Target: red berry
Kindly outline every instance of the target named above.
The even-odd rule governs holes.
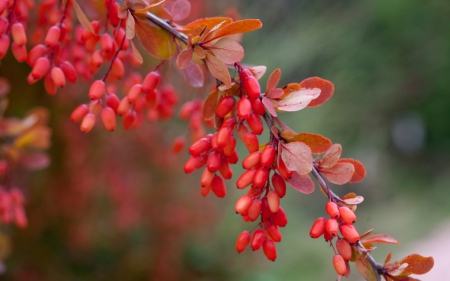
[[[323,217],[321,217],[317,219],[313,224],[310,231],[310,236],[315,239],[319,238],[325,231],[325,226],[327,219]]]
[[[186,162],[184,166],[184,170],[187,174],[191,173],[198,168],[198,167],[202,161],[203,160],[202,157],[197,157],[191,156]]]
[[[128,97],[124,97],[120,102],[118,106],[116,111],[118,115],[124,115],[132,108],[132,104],[128,101]]]
[[[233,109],[235,102],[234,98],[230,96],[226,96],[222,97],[217,105],[215,112],[215,114],[219,117],[223,118],[224,117]]]
[[[88,96],[91,100],[97,100],[103,96],[106,90],[104,81],[100,80],[97,80],[92,83],[92,84],[89,91]]]
[[[209,150],[211,148],[211,144],[209,139],[205,138],[203,138],[192,144],[188,149],[189,153],[194,156],[198,156],[204,152]]]
[[[16,44],[20,46],[25,44],[27,43],[27,39],[24,27],[21,23],[16,22],[16,23],[13,24],[11,28],[11,32],[13,39]]]
[[[347,268],[344,260],[342,256],[340,255],[334,255],[332,260],[333,264],[334,267],[336,271],[340,276],[344,276],[347,272]]]
[[[279,209],[280,201],[280,199],[278,195],[275,191],[272,190],[267,193],[267,198],[270,210],[273,213],[277,213]]]
[[[108,131],[114,131],[114,130],[116,126],[116,115],[114,111],[111,107],[104,107],[101,112],[101,117],[103,124]]]
[[[220,154],[216,152],[212,152],[208,155],[207,166],[208,170],[211,172],[215,172],[219,170],[222,162],[222,159]]]
[[[262,208],[262,204],[261,200],[257,199],[253,199],[252,203],[249,208],[248,211],[248,216],[251,221],[255,221],[259,216],[261,212]]]
[[[245,171],[238,179],[236,182],[236,184],[239,189],[243,189],[250,185],[253,181],[253,178],[256,172],[257,171],[253,169],[251,170]]]
[[[40,57],[42,58],[37,59],[33,67],[31,72],[31,76],[36,80],[40,80],[42,78],[49,72],[50,68],[50,62],[48,58],[46,57]]]
[[[338,252],[344,259],[345,260],[350,260],[352,256],[352,250],[351,246],[347,240],[341,238],[336,241],[336,247]]]
[[[266,229],[267,233],[271,238],[274,242],[279,242],[282,240],[282,236],[280,231],[277,225],[270,223]]]
[[[4,34],[0,36],[0,59],[2,59],[6,54],[8,50],[10,43],[10,41],[9,36],[8,36]]]
[[[142,92],[142,85],[140,84],[136,84],[132,86],[128,92],[127,96],[130,103],[135,103],[141,94]]]
[[[51,71],[51,76],[54,83],[56,87],[61,88],[65,86],[66,84],[66,79],[63,71],[58,67],[53,67]]]
[[[72,83],[76,82],[77,78],[77,73],[74,67],[70,62],[66,61],[65,61],[60,64],[60,67],[64,73],[68,81]]]
[[[259,250],[261,247],[265,238],[266,238],[264,230],[260,229],[257,229],[253,234],[251,242],[251,246],[252,250]]]
[[[340,207],[339,210],[340,216],[343,221],[348,224],[353,224],[355,223],[357,218],[354,212],[350,209],[349,208],[344,206],[345,207]]]
[[[214,176],[214,173],[209,171],[206,167],[203,171],[202,175],[200,179],[200,183],[202,187],[204,187],[210,185],[212,180]]]
[[[49,95],[53,95],[56,94],[57,90],[57,88],[51,76],[52,75],[46,75],[46,77],[44,79],[44,86],[46,91]]]
[[[251,105],[254,112],[255,113],[259,115],[264,115],[266,111],[264,106],[260,98],[256,98],[251,100]]]
[[[243,141],[246,146],[247,150],[251,153],[257,151],[259,151],[259,141],[255,134],[251,132],[246,132],[248,133],[245,133]]]
[[[240,99],[237,104],[237,111],[239,119],[245,119],[249,118],[250,114],[252,109],[250,100],[247,98],[244,97]]]
[[[343,237],[353,244],[358,242],[360,239],[360,237],[356,229],[353,225],[349,224],[341,223],[339,227],[339,229]]]
[[[265,255],[269,260],[274,261],[276,260],[277,256],[277,252],[275,242],[269,239],[265,239],[263,242],[263,250]]]
[[[221,177],[216,175],[213,179],[211,183],[211,188],[214,193],[217,197],[221,198],[225,197],[226,193],[226,187],[224,182],[222,178]]]
[[[292,177],[292,171],[289,170],[285,164],[281,157],[279,157],[277,167],[277,169],[279,173],[283,178],[283,179],[288,180]]]
[[[29,54],[28,52],[27,63],[31,66],[33,66],[38,58],[43,57],[47,51],[46,47],[44,45],[40,44],[38,44],[30,50]]]
[[[257,169],[257,170],[253,178],[253,186],[254,186],[259,189],[265,188],[264,187],[269,177],[270,170],[260,167],[262,168]]]
[[[276,211],[274,218],[274,222],[277,226],[281,227],[285,227],[286,226],[288,222],[286,213],[285,212],[282,207],[279,207],[279,209],[277,213]]]
[[[14,41],[11,45],[11,50],[14,56],[18,62],[23,62],[27,60],[27,50],[25,45],[17,45]]]
[[[252,199],[249,195],[244,195],[238,199],[235,205],[235,212],[238,214],[242,214],[248,210],[251,205],[253,200]]]
[[[71,114],[70,118],[72,122],[77,122],[81,121],[84,117],[85,115],[89,113],[89,107],[85,104],[81,104],[83,105],[79,105]]]
[[[261,158],[260,162],[263,167],[267,168],[271,168],[273,164],[275,157],[276,153],[275,149],[272,145],[268,145],[262,150],[261,154]]]
[[[223,127],[219,129],[217,133],[217,143],[218,147],[223,148],[226,146],[230,139],[232,131],[230,127]]]
[[[229,141],[227,143],[224,147],[223,150],[223,154],[228,157],[231,157],[231,154],[232,156],[235,150],[236,144],[236,138],[232,135],[230,135]]]
[[[259,115],[255,114],[256,113],[251,113],[248,119],[247,118],[247,122],[254,134],[259,135],[264,131],[264,127]]]
[[[261,93],[259,82],[257,80],[254,76],[248,76],[244,81],[244,87],[247,92],[247,93],[250,98],[251,99],[255,99],[260,97]]]
[[[282,198],[285,196],[286,192],[286,183],[282,176],[276,173],[274,173],[272,177],[272,184],[275,191],[276,191],[280,198]]]
[[[45,45],[51,47],[55,45],[59,40],[61,31],[60,27],[55,25],[55,26],[50,27],[48,31],[47,32],[44,42]]]
[[[333,202],[328,202],[325,207],[326,211],[330,216],[331,217],[336,219],[339,218],[339,210],[337,204]]]
[[[233,172],[228,162],[224,161],[222,161],[222,164],[219,170],[220,173],[224,179],[231,179],[233,175]]]
[[[93,113],[89,113],[85,115],[83,119],[80,127],[81,131],[85,132],[86,133],[90,131],[93,127],[95,124],[96,118],[94,114]]]
[[[249,231],[243,231],[238,237],[236,243],[236,249],[238,253],[240,253],[244,251],[250,242],[251,236]]]
[[[105,33],[100,36],[100,43],[102,52],[108,55],[109,54],[113,54],[115,48],[114,47],[113,39],[112,38],[109,34]]]
[[[154,71],[151,71],[153,72],[148,73],[144,79],[142,83],[142,91],[147,93],[154,90],[157,86],[160,80],[160,76],[158,72]]]
[[[110,107],[114,110],[115,113],[117,113],[117,109],[119,105],[120,101],[117,96],[113,93],[109,93],[111,94],[107,94],[106,99],[106,105]]]
[[[251,153],[245,158],[242,161],[242,165],[244,169],[248,170],[253,168],[257,165],[259,164],[261,155],[259,151],[254,151],[256,152]]]
[[[122,123],[125,130],[130,130],[133,125],[137,117],[136,111],[134,110],[129,110],[123,117]]]
[[[326,223],[325,228],[328,234],[332,237],[336,237],[338,233],[338,230],[339,226],[337,220],[333,218],[329,218]]]

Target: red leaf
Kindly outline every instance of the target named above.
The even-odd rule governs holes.
[[[305,194],[309,194],[313,192],[315,188],[314,184],[312,180],[309,175],[301,175],[296,172],[292,172],[292,177],[288,180],[287,181],[294,189]]]
[[[276,88],[271,90],[266,93],[266,97],[272,99],[278,99],[282,96],[284,95],[284,91],[280,88]]]
[[[332,145],[332,144],[331,140],[318,134],[310,133],[306,133],[292,134],[288,132],[290,131],[284,131],[281,133],[281,137],[287,142],[291,142],[296,141],[305,143],[307,145],[311,148],[312,153],[313,153],[317,154],[326,152]]]
[[[363,243],[376,243],[391,244],[400,245],[400,244],[397,240],[390,236],[383,234],[375,234],[360,240],[362,244]]]
[[[183,50],[179,53],[179,54],[176,62],[179,69],[183,69],[187,67],[190,63],[192,58],[193,52],[192,48],[188,48]]]
[[[357,251],[355,251],[355,262],[357,269],[366,281],[376,281],[377,279],[374,268],[372,266],[367,260],[365,256],[361,254]]]
[[[203,115],[204,120],[209,120],[213,118],[215,113],[216,106],[218,101],[219,94],[219,90],[216,89],[207,96],[203,105],[202,113]]]
[[[421,275],[426,273],[432,269],[434,265],[434,261],[433,257],[424,257],[418,254],[411,254],[400,261],[401,264],[406,263],[408,263],[408,267],[403,271],[401,275],[404,276],[411,274],[414,274]]]
[[[142,22],[138,20],[135,23],[136,34],[140,41],[143,47],[152,55],[157,58],[164,59],[170,59],[174,55],[175,47],[174,43],[168,32],[156,27],[150,25],[146,22]]]
[[[334,166],[338,161],[340,157],[342,152],[342,148],[340,144],[333,144],[326,152],[323,157],[320,161],[319,163],[321,168],[330,168]]]
[[[223,38],[211,45],[204,45],[205,48],[211,50],[215,56],[226,64],[233,64],[237,62],[241,61],[244,55],[244,50],[242,46],[238,43],[232,40],[225,38]]]
[[[184,69],[182,70],[185,78],[190,85],[197,88],[202,87],[204,83],[204,75],[202,70],[199,65],[196,64],[192,62],[190,62],[188,66]]]
[[[290,143],[282,144],[281,158],[284,162],[289,170],[295,171],[301,175],[305,175],[312,171],[312,160],[311,149],[305,144],[301,142],[292,142]]]
[[[338,163],[344,162],[353,164],[355,169],[355,171],[350,181],[348,182],[353,183],[358,183],[362,181],[365,178],[366,174],[366,170],[364,166],[360,161],[349,158],[341,158],[343,159],[339,159]]]
[[[277,117],[277,114],[273,105],[270,99],[269,99],[265,97],[262,98],[262,103],[263,103],[265,107],[268,111],[273,117]]]
[[[218,38],[234,34],[238,34],[243,33],[250,32],[254,30],[258,29],[262,27],[262,24],[260,20],[256,19],[247,19],[243,20],[239,20],[228,24],[219,29],[215,35],[211,38],[208,39],[208,41],[211,41]]]
[[[273,90],[278,85],[281,75],[281,70],[278,68],[272,72],[267,81],[266,92],[269,92]]]
[[[308,107],[315,107],[320,105],[324,103],[333,95],[334,89],[334,85],[330,81],[317,77],[312,77],[306,79],[299,83],[302,88],[306,88],[310,89],[314,88],[318,88],[321,90],[320,95],[319,97],[318,97],[309,104],[308,103]]]
[[[185,0],[178,0],[174,3],[173,3],[171,11],[172,19],[172,20],[176,21],[180,21],[184,19],[188,16],[189,16],[191,10],[191,6],[189,2]]]
[[[208,68],[212,75],[219,80],[224,83],[227,87],[231,88],[232,84],[230,75],[226,66],[222,61],[213,55],[208,53],[207,52],[205,59]]]
[[[335,184],[340,185],[347,183],[351,178],[354,172],[354,168],[352,164],[350,163],[337,163],[337,164],[330,168],[323,169],[319,169],[322,174],[331,182]]]

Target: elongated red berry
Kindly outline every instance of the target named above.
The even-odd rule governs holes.
[[[70,118],[72,122],[77,122],[81,121],[84,117],[85,115],[89,113],[89,109],[88,105],[84,104],[80,105],[71,113],[71,114]]]
[[[202,158],[201,156],[197,157],[191,156],[186,162],[184,166],[184,170],[187,174],[191,173],[198,168],[199,164],[202,162]]]
[[[9,36],[8,36],[4,34],[0,36],[0,59],[2,59],[6,54],[10,45],[10,41]]]
[[[279,173],[283,178],[283,179],[288,180],[292,177],[292,171],[289,170],[285,164],[281,157],[278,160],[277,169]]]
[[[259,141],[255,134],[251,132],[246,132],[248,133],[245,133],[243,141],[248,151],[248,152],[253,153],[251,152],[259,151]]]
[[[333,202],[327,202],[326,206],[325,207],[326,211],[330,217],[335,218],[335,219],[339,218],[339,210],[337,204]]]
[[[109,34],[105,33],[100,36],[100,43],[102,52],[106,54],[108,57],[108,54],[112,54],[114,51],[114,45],[112,37]]]
[[[288,222],[286,213],[285,212],[282,207],[279,207],[279,209],[277,213],[276,211],[274,218],[274,222],[277,226],[281,227],[285,227],[286,226]]]
[[[266,237],[265,234],[264,230],[260,229],[257,229],[253,234],[251,241],[251,246],[252,250],[259,250],[261,247]]]
[[[262,204],[261,200],[257,199],[253,199],[252,203],[248,209],[248,216],[251,221],[255,221],[259,216],[261,212],[262,208]]]
[[[198,156],[211,148],[211,144],[209,139],[205,138],[203,138],[197,141],[188,148],[189,153],[194,156]]]
[[[128,92],[127,96],[130,103],[135,103],[143,91],[142,90],[142,85],[140,84],[136,84],[132,86]]]
[[[236,243],[236,249],[238,253],[240,253],[244,251],[248,245],[251,239],[251,235],[249,231],[243,231],[238,237]]]
[[[47,32],[44,42],[45,45],[51,47],[55,45],[59,40],[61,31],[60,27],[55,25],[55,26],[50,27],[48,31]]]
[[[17,45],[14,41],[11,45],[11,50],[14,56],[18,62],[23,62],[27,60],[27,50],[25,45]]]
[[[281,232],[278,227],[278,226],[272,223],[269,223],[266,229],[267,234],[271,237],[271,239],[275,242],[279,242],[282,240],[282,236]]]
[[[212,172],[215,172],[219,170],[222,162],[222,159],[220,154],[216,152],[212,152],[208,155],[207,166],[208,170]]]
[[[327,219],[323,217],[321,217],[317,219],[313,224],[310,231],[310,236],[315,239],[319,238],[325,231],[325,226]]]
[[[217,105],[215,112],[215,113],[217,116],[222,118],[226,116],[231,110],[234,106],[235,102],[234,98],[230,96],[225,96],[223,97],[222,97]]]
[[[57,90],[57,88],[51,76],[52,75],[46,75],[44,79],[44,86],[46,91],[49,95],[53,95],[56,94]]]
[[[237,111],[239,119],[245,119],[249,118],[252,109],[250,100],[247,98],[244,97],[240,99],[237,104]]]
[[[206,167],[203,171],[202,175],[200,179],[200,183],[202,187],[204,187],[210,185],[214,176],[214,173],[209,171]]]
[[[228,157],[231,157],[231,154],[232,156],[236,147],[236,138],[232,135],[231,134],[228,142],[223,149],[223,154]]]
[[[251,113],[248,119],[247,118],[247,122],[254,134],[259,135],[264,131],[264,127],[259,115],[255,114],[256,113]]]
[[[15,22],[11,27],[11,33],[14,41],[18,46],[23,45],[27,43],[27,39],[24,27],[21,23]]]
[[[178,136],[173,140],[171,149],[172,153],[177,154],[181,152],[185,146],[186,142],[185,138],[182,136]]]
[[[217,197],[221,198],[225,197],[226,193],[226,187],[224,182],[222,178],[221,177],[216,175],[213,179],[211,183],[211,189]]]
[[[328,234],[332,237],[336,237],[338,233],[339,226],[337,220],[333,218],[329,218],[326,223],[325,228]]]
[[[61,68],[57,67],[53,67],[51,71],[51,76],[56,87],[61,88],[65,86],[66,84],[66,79],[64,73]]]
[[[123,116],[123,120],[122,121],[124,129],[127,130],[131,129],[131,128],[135,122],[137,115],[135,110],[130,110]]]
[[[222,164],[219,170],[220,173],[224,179],[231,179],[233,175],[233,171],[232,171],[231,167],[228,162],[224,161],[222,161]]]
[[[344,259],[345,260],[350,260],[352,256],[352,250],[351,246],[347,240],[341,238],[336,241],[336,248],[338,252]]]
[[[217,133],[217,143],[218,147],[223,148],[225,147],[230,140],[231,135],[232,131],[230,127],[223,127],[219,129]]]
[[[272,190],[267,193],[267,198],[269,206],[270,209],[272,213],[276,213],[279,211],[280,199],[278,195],[275,191]]]
[[[263,242],[263,250],[265,255],[269,260],[274,261],[276,260],[277,256],[277,251],[275,243],[271,240],[269,239],[265,239]]]
[[[117,109],[119,105],[120,101],[117,96],[117,95],[113,93],[108,93],[106,97],[106,104],[109,108],[110,106],[117,114]]]
[[[122,61],[120,58],[116,58],[112,64],[111,69],[111,75],[118,79],[124,78],[123,77],[125,73],[125,69]]]
[[[345,261],[341,255],[334,255],[332,260],[333,264],[334,267],[336,271],[340,276],[344,276],[345,275],[347,271],[347,267],[346,266]]]
[[[237,151],[235,148],[231,156],[229,156],[227,160],[228,162],[228,163],[232,164],[236,164],[237,163],[239,159],[238,156]]]
[[[253,178],[253,186],[254,186],[259,189],[265,188],[264,187],[269,177],[270,170],[260,167],[262,168],[257,169],[257,170]]]
[[[272,181],[272,185],[274,189],[277,193],[280,198],[283,198],[286,194],[286,183],[282,176],[281,177],[278,173],[274,173],[271,179]]]
[[[45,46],[41,44],[38,44],[30,50],[29,54],[28,52],[27,63],[31,66],[33,66],[38,58],[43,57],[45,54],[47,50]]]
[[[251,105],[254,112],[255,113],[262,116],[263,115],[266,113],[265,108],[260,98],[256,98],[251,100]]]
[[[276,154],[275,148],[271,145],[268,145],[262,150],[261,155],[260,163],[263,167],[267,168],[271,168],[273,164]]]
[[[65,76],[69,82],[74,83],[76,82],[77,78],[77,73],[74,67],[70,62],[66,61],[65,61],[61,63],[59,67],[61,68],[65,75]]]
[[[154,71],[153,71],[149,73],[148,73],[144,79],[142,83],[142,91],[147,93],[148,92],[153,91],[157,86],[160,80],[160,76],[158,72]]]
[[[353,224],[355,223],[357,218],[355,214],[352,210],[347,207],[343,206],[344,207],[340,207],[339,210],[340,216],[343,221],[348,224]]]
[[[353,244],[358,242],[360,239],[360,237],[356,229],[353,225],[349,224],[342,223],[339,225],[339,229],[343,237]]]
[[[106,90],[104,81],[100,80],[95,80],[92,84],[89,91],[88,96],[91,100],[97,100],[104,95],[104,94]]]
[[[94,114],[93,113],[89,113],[85,115],[83,119],[80,127],[81,131],[85,132],[86,133],[90,131],[93,127],[95,124],[96,118]]]
[[[132,108],[132,104],[128,101],[128,97],[124,97],[120,102],[116,110],[118,115],[124,115]]]
[[[243,189],[250,185],[253,181],[253,178],[256,172],[257,171],[253,169],[251,170],[245,171],[238,179],[236,182],[236,184],[239,189]]]
[[[248,76],[244,81],[244,87],[250,99],[255,99],[260,97],[261,93],[260,85],[256,78],[253,76]]]
[[[251,153],[245,158],[242,161],[242,165],[244,169],[248,170],[254,168],[255,166],[259,164],[261,155],[262,154],[258,151],[254,151],[256,152]]]
[[[235,212],[238,214],[242,214],[248,210],[251,205],[253,200],[248,194],[241,196],[237,201],[235,205]]]
[[[114,111],[111,107],[104,107],[101,112],[101,117],[103,124],[108,131],[114,131],[114,130],[116,126],[116,115]]]
[[[50,68],[50,62],[48,58],[46,57],[40,57],[42,58],[37,59],[33,67],[31,72],[31,76],[36,80],[40,80],[42,78],[49,72]]]

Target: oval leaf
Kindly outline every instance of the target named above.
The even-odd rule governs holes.
[[[165,31],[157,27],[151,26],[149,23],[140,21],[139,20],[135,22],[135,26],[136,34],[140,41],[143,47],[153,56],[157,58],[164,59],[170,59],[174,54],[175,50],[175,46],[173,41],[168,32]]]
[[[333,95],[334,89],[334,85],[330,81],[317,77],[312,77],[306,79],[299,83],[302,88],[307,88],[311,89],[313,88],[317,88],[321,89],[320,96],[318,97],[309,104],[308,103],[308,107],[315,107],[320,105],[324,103]]]
[[[130,40],[134,38],[136,32],[135,31],[135,22],[134,17],[130,14],[129,14],[126,21],[126,38]]]
[[[375,270],[370,263],[370,262],[367,261],[366,257],[357,251],[354,252],[355,256],[355,262],[357,269],[366,281],[377,281]]]
[[[287,181],[293,188],[300,192],[305,194],[309,194],[313,192],[315,188],[312,180],[309,175],[301,175],[296,172],[292,172],[292,177],[288,180]]]
[[[273,90],[278,85],[281,75],[281,70],[278,68],[272,72],[267,81],[266,90],[266,92],[269,92]]]
[[[341,145],[336,143],[331,146],[325,153],[323,157],[320,161],[319,164],[321,168],[330,168],[334,166],[338,161],[340,157],[342,152],[342,148]]]
[[[233,64],[237,62],[241,61],[244,55],[244,50],[242,46],[238,43],[232,40],[225,38],[219,40],[212,45],[204,46],[213,52],[215,56],[226,64]]]
[[[365,239],[361,239],[361,243],[376,243],[391,244],[400,245],[400,244],[397,240],[390,236],[383,234],[376,234],[363,238]]]
[[[133,41],[131,39],[130,42],[133,54],[136,60],[141,64],[143,63],[143,59],[140,53],[136,47]]]
[[[402,272],[401,276],[406,276],[412,274],[414,274],[421,275],[426,273],[432,269],[434,265],[434,261],[433,257],[424,257],[418,254],[411,254],[400,261],[400,263],[408,263],[408,267]]]
[[[247,19],[243,20],[239,20],[228,24],[219,29],[215,35],[207,41],[211,41],[218,38],[234,34],[238,34],[243,33],[250,32],[254,30],[258,29],[262,27],[262,24],[260,20],[256,19]]]
[[[218,24],[224,22],[224,24],[228,24],[228,23],[232,22],[232,19],[228,17],[214,17],[212,18],[204,18],[198,19],[184,26],[179,26],[175,27],[175,29],[181,31],[186,32],[190,31],[191,32],[193,36],[199,35],[199,33],[203,31],[205,28],[205,30],[209,30],[211,29]],[[195,31],[197,32],[192,32]]]
[[[172,20],[176,21],[180,21],[184,19],[189,16],[191,10],[191,6],[189,2],[185,0],[177,0],[173,5],[171,10]]]
[[[325,152],[331,148],[332,144],[331,140],[318,134],[310,133],[302,133],[296,134],[286,133],[286,139],[282,131],[281,136],[286,142],[292,142],[296,141],[305,143],[307,145],[311,148],[312,153],[318,154],[323,153]]]
[[[276,88],[271,90],[266,93],[266,97],[270,98],[271,99],[278,99],[282,96],[284,95],[284,91],[280,88]]]
[[[214,116],[216,107],[218,100],[219,94],[219,90],[216,89],[207,96],[203,105],[203,109],[202,112],[204,120],[211,120]]]
[[[287,95],[283,96],[278,102],[278,107],[277,105],[278,110],[291,112],[300,110],[306,107],[313,99],[317,98],[320,94],[320,89],[315,88],[313,89],[301,89],[297,91],[292,92]]]
[[[262,100],[262,102],[267,110],[273,117],[277,117],[277,114],[275,110],[274,106],[271,101],[271,100],[265,97],[263,97]]]
[[[267,69],[267,67],[265,66],[256,66],[248,68],[254,77],[258,80],[264,75]]]
[[[322,174],[331,182],[338,185],[342,185],[348,182],[351,178],[354,172],[354,168],[352,164],[350,163],[337,163],[337,164],[330,168],[324,169],[319,169]]]
[[[218,58],[211,54],[207,53],[205,58],[206,64],[209,70],[214,77],[219,80],[223,83],[228,87],[230,88],[232,87],[231,78],[227,68],[225,64],[219,59]]]
[[[350,205],[354,205],[362,203],[364,200],[365,199],[361,196],[355,196],[357,197],[346,199],[342,199],[341,197],[341,201],[345,203]]]
[[[193,52],[192,48],[188,48],[183,50],[179,53],[179,54],[177,58],[176,63],[179,69],[185,69],[190,63],[192,58]]]
[[[345,162],[350,163],[354,165],[355,171],[350,181],[348,182],[353,183],[358,183],[362,181],[365,178],[366,174],[366,170],[364,166],[360,161],[349,158],[343,158],[338,161],[339,162]]]
[[[95,31],[94,31],[90,22],[85,14],[79,5],[75,0],[73,0],[72,3],[75,10],[75,13],[78,20],[83,27],[91,32],[95,34]]]
[[[312,160],[311,150],[306,144],[299,142],[292,142],[290,143],[282,144],[281,157],[287,168],[292,171],[295,171],[301,175],[305,175],[312,171]]]
[[[196,64],[192,62],[190,62],[188,66],[184,69],[182,70],[185,78],[190,85],[196,88],[202,87],[204,84],[204,75],[202,70],[199,65]]]

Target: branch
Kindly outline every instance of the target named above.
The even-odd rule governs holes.
[[[147,19],[162,29],[168,32],[186,44],[188,44],[188,37],[184,34],[176,30],[166,21],[160,18],[149,12],[147,12]]]

